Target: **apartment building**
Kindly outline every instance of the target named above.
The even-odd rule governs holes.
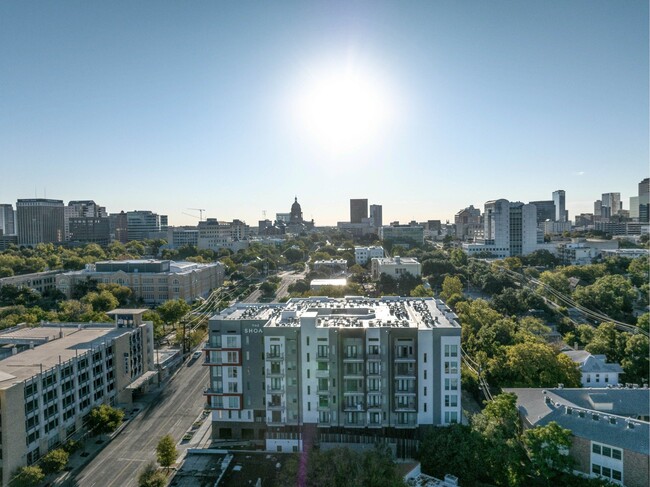
[[[257,441],[271,451],[301,451],[306,445],[330,442],[348,442],[350,437],[416,438],[424,428],[457,422],[461,420],[460,360],[460,326],[456,317],[442,301],[431,298],[388,298],[374,299],[359,297],[340,298],[312,297],[288,300],[285,304],[238,304],[209,319],[209,340],[205,349],[205,365],[210,367],[210,385],[204,392],[208,408],[212,410],[212,434],[214,438],[228,438]]]
[[[379,246],[364,247],[356,246],[355,249],[355,262],[360,265],[364,265],[370,260],[374,258],[383,258],[385,254],[383,247]]]
[[[69,298],[76,283],[89,279],[93,279],[100,283],[115,283],[129,287],[133,292],[133,298],[142,299],[148,305],[159,304],[170,299],[183,299],[188,302],[200,297],[207,297],[212,290],[218,287],[223,283],[224,275],[224,266],[218,262],[206,264],[200,264],[192,262],[175,262],[167,260],[151,260],[105,261],[87,265],[84,270],[68,272],[56,276],[56,287]]]
[[[0,344],[12,348],[12,354],[0,361],[0,450],[2,461],[1,476],[3,485],[8,485],[11,475],[21,466],[34,463],[49,450],[60,444],[83,428],[87,416],[94,406],[130,401],[132,385],[153,371],[153,328],[151,323],[143,323],[141,317],[143,310],[115,310],[115,323],[92,324],[84,323],[56,323],[33,328],[14,328],[0,332]]]

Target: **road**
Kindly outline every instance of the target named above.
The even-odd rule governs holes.
[[[277,303],[279,299],[288,294],[288,286],[300,279],[304,279],[307,272],[298,273],[294,273],[291,271],[285,271],[278,274],[281,279],[281,281],[278,286],[273,302]],[[261,302],[262,292],[258,289],[255,290],[241,301],[244,303],[257,303]]]
[[[205,399],[202,393],[208,382],[208,367],[203,367],[199,360],[189,366],[183,364],[182,368],[167,386],[151,398],[151,403],[140,412],[112,442],[103,450],[73,479],[74,485],[81,487],[122,487],[137,486],[137,475],[148,462],[155,459],[155,448],[160,437],[169,433],[178,442],[203,410]]]

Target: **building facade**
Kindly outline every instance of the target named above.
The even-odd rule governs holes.
[[[363,220],[368,218],[368,199],[350,199],[350,223],[362,223]]]
[[[595,355],[583,350],[570,350],[562,352],[573,360],[579,367],[581,374],[581,383],[582,387],[594,387],[592,388],[617,386],[619,383],[619,376],[623,371],[622,367],[616,363],[608,363],[605,355]]]
[[[391,241],[392,243],[406,246],[410,246],[411,244],[420,245],[424,243],[424,227],[420,225],[411,225],[394,223],[388,226],[384,226],[379,229],[379,237],[383,240]]]
[[[372,223],[372,225],[376,233],[379,228],[383,226],[383,210],[382,205],[372,204],[369,208],[369,217]]]
[[[197,227],[187,226],[182,227],[168,227],[167,232],[167,238],[168,246],[173,249],[176,249],[183,246],[191,246],[198,247],[198,239],[199,231]]]
[[[305,446],[334,441],[345,443],[351,437],[413,438],[428,427],[461,421],[460,359],[460,326],[455,315],[440,300],[412,298],[369,299],[360,297],[340,299],[322,298],[294,299],[279,305],[238,304],[211,318],[209,326],[209,340],[205,350],[205,365],[210,367],[210,386],[205,391],[206,407],[212,410],[213,437],[256,440],[271,451],[302,451]]]
[[[564,190],[557,190],[552,193],[553,202],[555,207],[555,221],[561,222],[565,222],[569,221],[568,215],[568,211],[566,209],[566,194]]]
[[[463,240],[470,239],[474,239],[476,235],[476,231],[481,227],[481,214],[480,209],[475,208],[471,205],[455,214],[454,220],[456,233],[456,238]]]
[[[218,287],[223,283],[224,275],[224,266],[220,263],[200,264],[192,262],[174,262],[167,260],[128,260],[124,261],[107,261],[90,264],[83,270],[64,273],[56,276],[56,287],[69,298],[76,284],[91,278],[99,283],[115,283],[129,287],[133,292],[134,299],[141,299],[149,305],[158,304],[171,299],[182,299],[189,302],[200,297],[207,297],[213,289]]]
[[[150,234],[156,234],[167,231],[167,215],[160,215],[148,210],[136,210],[126,212],[127,228],[127,237],[128,241],[136,240],[141,241],[150,238]]]
[[[385,254],[383,247],[379,246],[363,247],[355,246],[355,263],[361,265],[365,265],[370,260],[374,258],[383,258]]]
[[[371,275],[374,280],[378,280],[383,273],[397,280],[402,274],[409,274],[413,276],[417,276],[421,275],[421,265],[415,258],[407,257],[403,257],[395,256],[397,257],[375,258],[371,259]]]
[[[34,246],[40,243],[63,243],[65,238],[64,225],[64,205],[62,200],[42,199],[37,198],[33,199],[18,199],[16,206],[16,215],[18,235],[18,245]]]
[[[198,223],[198,237],[197,244],[199,249],[208,249],[216,251],[225,248],[235,251],[249,247],[250,227],[244,222],[236,219],[231,222],[219,221],[213,217]]]
[[[0,231],[5,235],[12,235],[16,234],[15,215],[12,204],[0,204]]]
[[[6,285],[12,285],[18,287],[26,287],[37,291],[42,294],[45,291],[56,288],[56,276],[64,271],[58,270],[53,271],[47,271],[0,278],[0,288]]]
[[[48,451],[63,443],[83,427],[92,408],[104,404],[114,404],[130,398],[129,385],[153,369],[153,327],[151,323],[141,323],[140,311],[131,323],[79,324],[54,324],[33,328],[4,330],[0,335],[0,343],[16,346],[26,342],[32,344],[23,351],[0,360],[0,451],[2,455],[2,483],[7,486],[12,475],[21,466],[34,463]],[[41,338],[44,333],[49,335],[44,342]]]

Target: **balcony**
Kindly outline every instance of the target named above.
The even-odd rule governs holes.
[[[271,368],[267,368],[266,371],[266,375],[270,377],[282,377],[286,374],[284,372],[281,368],[275,370]]]
[[[359,353],[355,354],[348,354],[344,355],[343,360],[344,363],[353,362],[363,362],[364,359],[363,354]]]
[[[284,402],[277,403],[271,402],[267,402],[267,408],[270,410],[284,410],[285,408],[286,407]]]
[[[284,394],[284,387],[281,385],[267,385],[266,391],[268,392],[266,393],[279,393]]]
[[[369,361],[379,361],[381,360],[381,356],[380,353],[369,353],[366,355],[366,359]]]
[[[403,363],[416,362],[416,358],[415,355],[401,355],[401,356],[396,354],[393,360],[397,363]]]
[[[415,380],[416,378],[416,374],[414,370],[409,371],[405,370],[400,370],[396,369],[395,372],[395,376],[393,376],[397,379],[410,379]]]
[[[325,362],[329,361],[329,356],[324,354],[318,354],[316,357],[316,361],[319,362]]]
[[[413,387],[399,388],[394,390],[394,394],[397,396],[402,395],[406,395],[411,396],[416,394],[416,389],[413,385]]]
[[[417,427],[417,423],[416,419],[409,419],[407,420],[401,421],[397,420],[393,420],[391,426],[395,427],[396,428],[413,428]]]
[[[269,361],[274,360],[284,360],[284,354],[282,353],[266,353],[265,356],[265,360]]]
[[[329,370],[321,370],[317,369],[315,372],[315,377],[318,378],[329,378]]]
[[[203,392],[204,395],[214,395],[223,394],[223,388],[205,388]]]
[[[223,363],[222,358],[219,356],[214,358],[214,359],[209,356],[209,353],[208,355],[202,363],[203,366],[211,366],[222,365]]]
[[[415,403],[410,403],[406,404],[395,404],[395,412],[417,412],[417,407]]]
[[[346,404],[344,407],[344,411],[347,412],[365,412],[365,408],[364,404],[360,403],[356,403],[358,404]]]
[[[360,419],[348,420],[347,417],[344,422],[344,426],[347,427],[365,427],[366,423],[364,419]]]
[[[364,377],[363,370],[358,370],[360,371],[348,371],[343,373],[343,378],[346,379],[363,379]]]
[[[319,385],[317,385],[317,389],[316,389],[318,394],[329,394],[330,390],[329,386],[327,387],[322,387]]]

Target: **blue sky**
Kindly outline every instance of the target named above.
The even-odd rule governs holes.
[[[171,225],[195,223],[188,208],[207,208],[206,216],[222,219],[242,218],[252,225],[266,213],[287,212],[296,194],[306,217],[325,225],[348,219],[349,198],[364,198],[384,206],[384,220],[452,219],[457,210],[496,198],[526,201],[550,198],[553,190],[566,189],[569,213],[590,212],[602,192],[621,192],[625,209],[649,170],[648,73],[648,2],[639,0],[531,1],[163,2],[0,2],[0,203],[37,195],[66,200],[92,198],[112,211],[146,209],[169,215]],[[297,94],[313,79],[352,62],[373,85],[381,86],[392,112],[381,133],[359,148],[333,152],[309,137],[291,113]]]

